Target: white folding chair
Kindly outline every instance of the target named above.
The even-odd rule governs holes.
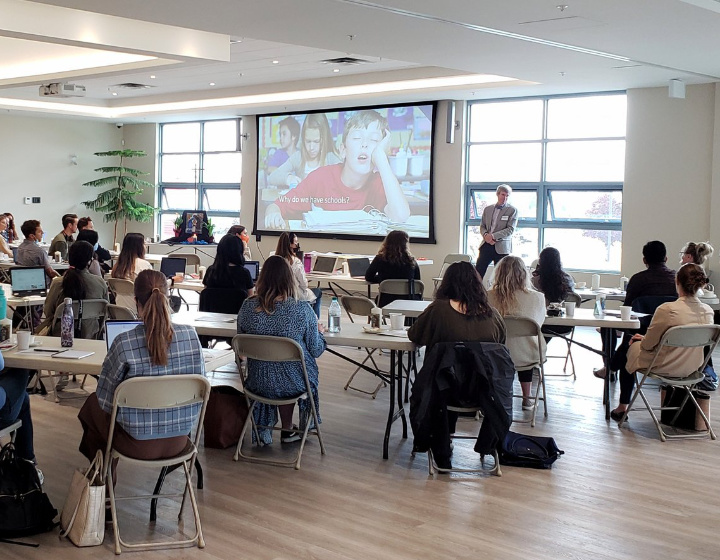
[[[568,377],[572,376],[574,382],[576,379],[576,374],[573,356],[572,355],[572,347],[575,330],[573,326],[567,335],[559,336],[553,336],[551,333],[545,332],[544,335],[560,339],[566,344],[566,353],[561,355],[547,355],[546,358],[555,358],[564,359],[564,361],[562,373],[551,373],[545,374],[549,377]],[[582,298],[577,294],[573,292],[566,296],[566,301],[575,302],[577,309],[582,305]],[[568,363],[570,363],[571,369],[570,373],[567,372]]]
[[[506,340],[509,344],[515,339],[530,337],[536,338],[537,343],[538,353],[534,362],[529,364],[523,364],[522,369],[532,369],[538,373],[538,382],[535,394],[531,396],[533,403],[530,420],[519,420],[513,419],[513,422],[520,423],[530,423],[531,427],[535,426],[537,408],[539,400],[542,400],[544,405],[544,416],[548,417],[545,379],[544,364],[546,357],[544,353],[544,344],[543,336],[540,325],[531,319],[525,317],[507,316],[504,318],[506,329]],[[513,395],[514,398],[523,398],[523,395]],[[539,395],[542,390],[542,396]]]
[[[434,285],[434,293],[436,292],[438,287],[441,282],[446,269],[450,265],[456,262],[471,262],[471,257],[466,254],[456,254],[447,254],[444,259],[439,273],[437,277],[433,277]]]
[[[720,339],[720,325],[686,325],[673,327],[667,330],[658,346],[652,361],[647,369],[634,372],[636,385],[636,389],[628,407],[618,424],[621,428],[639,394],[642,399],[653,420],[663,442],[669,439],[695,438],[709,436],[715,441],[716,436],[705,413],[699,405],[693,393],[694,386],[704,379],[703,371]],[[709,347],[709,351],[699,369],[690,372],[680,377],[654,371],[655,365],[663,351],[672,348],[698,348]],[[677,411],[669,426],[672,426],[689,399],[692,402],[696,410],[701,416],[707,428],[705,431],[698,432],[676,433],[671,434],[666,432],[654,411],[673,410]],[[642,388],[648,379],[658,380],[661,384],[676,388],[682,388],[686,394],[680,406],[663,406],[662,402],[659,408],[651,406]],[[637,373],[643,374],[641,380],[637,381]]]
[[[308,377],[302,347],[295,341],[289,338],[263,335],[239,334],[232,339],[232,346],[238,360],[243,356],[249,359],[271,362],[297,362],[301,364],[305,385],[305,392],[285,398],[270,398],[251,392],[246,388],[242,388],[248,402],[248,413],[238,443],[234,457],[235,462],[241,457],[245,460],[281,466],[292,466],[299,471],[302,453],[309,434],[317,436],[320,446],[321,454],[325,455],[325,449],[319,425],[317,410]],[[290,461],[284,461],[244,454],[242,450],[242,444],[248,427],[252,426],[253,431],[257,434],[257,428],[270,429],[278,432],[281,428],[273,426],[256,426],[253,416],[253,410],[256,403],[278,406],[294,404],[301,399],[308,399],[310,411],[310,417],[306,419],[297,454]]]
[[[114,320],[137,320],[137,315],[130,309],[119,305],[111,304],[107,304],[107,319]]]
[[[106,281],[110,290],[115,298],[116,305],[128,308],[134,313],[137,313],[137,308],[134,293],[134,284],[131,280],[116,278],[108,278]]]
[[[371,310],[377,307],[373,301],[365,297],[359,296],[342,296],[341,302],[352,323],[354,323],[353,316],[360,316],[369,319],[371,314]],[[385,382],[381,381],[373,391],[366,391],[350,385],[357,373],[363,369],[360,365],[350,376],[345,385],[344,390],[351,389],[355,391],[371,395],[374,400],[380,389],[386,386]],[[380,368],[375,361],[374,356],[376,349],[372,349],[364,348],[368,355],[360,364],[365,365],[369,360],[376,371],[381,372]]]
[[[116,389],[113,401],[109,436],[105,455],[106,481],[111,481],[113,473],[118,468],[112,464],[119,460],[134,465],[142,465],[155,468],[168,467],[181,464],[185,475],[185,485],[182,494],[165,494],[155,493],[147,495],[123,496],[116,496],[112,482],[108,486],[116,554],[121,554],[121,547],[132,549],[154,549],[196,544],[200,549],[205,547],[198,505],[191,481],[192,468],[196,458],[202,430],[203,422],[210,391],[210,382],[202,375],[165,375],[167,376],[135,377],[122,382]],[[193,430],[196,434],[192,440],[189,434],[186,447],[180,454],[170,457],[151,460],[137,459],[125,455],[113,448],[117,414],[120,408],[155,409],[173,409],[199,404],[199,409]],[[189,496],[195,523],[195,534],[190,538],[167,542],[154,542],[128,543],[121,538],[119,530],[116,502],[122,500],[170,498],[182,497],[178,518],[181,521],[185,500]]]
[[[10,441],[14,443],[16,436],[17,432],[22,425],[22,420],[17,420],[11,424],[0,429],[0,439],[4,438],[9,436]]]

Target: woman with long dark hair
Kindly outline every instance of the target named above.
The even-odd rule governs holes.
[[[385,280],[391,279],[410,280],[420,280],[420,272],[418,264],[409,249],[409,236],[405,231],[395,230],[387,234],[377,254],[366,271],[365,278],[368,283],[380,283]],[[382,307],[398,297],[382,293],[377,304]]]
[[[547,247],[540,252],[538,264],[536,269],[532,275],[532,283],[533,287],[545,295],[546,304],[554,302],[563,302],[569,294],[573,291],[574,281],[571,276],[563,270],[559,251],[553,247]]]
[[[152,265],[144,259],[145,255],[145,243],[143,235],[139,233],[129,233],[124,236],[121,250],[116,264],[113,268],[111,274],[112,278],[119,278],[134,281],[141,271],[152,269]]]
[[[650,366],[658,346],[667,330],[672,327],[686,325],[709,325],[713,323],[713,310],[697,298],[697,291],[707,284],[708,279],[702,267],[696,264],[689,263],[682,266],[678,271],[676,276],[677,300],[662,304],[657,307],[645,335],[635,334],[631,338],[625,366],[620,369],[620,397],[618,407],[611,412],[611,418],[619,422],[629,405],[635,383],[635,372]],[[655,363],[653,369],[670,377],[685,377],[696,370],[703,363],[703,352],[701,348],[665,348]]]
[[[458,262],[448,266],[436,294],[436,298],[418,318],[408,332],[409,339],[420,346],[427,346],[429,350],[433,345],[439,342],[472,341],[505,343],[505,324],[499,313],[489,305],[487,293],[482,284],[482,279],[472,265],[466,262]]]
[[[322,327],[308,305],[295,299],[295,279],[286,259],[276,254],[265,261],[256,285],[256,295],[244,301],[238,315],[237,328],[239,333],[279,336],[292,338],[303,348],[305,364],[315,403],[319,410],[318,390],[319,374],[316,360],[326,348]],[[290,362],[265,362],[248,359],[248,374],[244,385],[251,391],[270,398],[282,398],[298,394],[306,390],[301,364]],[[282,425],[281,443],[290,443],[301,439],[300,430],[292,423],[294,404],[277,407]],[[275,407],[258,403],[254,408],[255,422],[260,425],[271,426],[276,424]],[[299,404],[301,419],[309,419],[309,403],[302,399]],[[267,444],[272,442],[272,430],[259,430],[260,440]]]
[[[78,415],[84,431],[80,446],[81,452],[92,461],[97,450],[105,450],[110,426],[110,417],[115,390],[122,381],[135,377],[164,375],[205,374],[203,353],[197,334],[191,326],[173,324],[171,320],[166,276],[158,271],[146,270],[139,273],[134,284],[134,292],[141,324],[132,330],[121,333],[114,339],[104,361],[96,392],[89,396]],[[151,409],[121,408],[116,420],[122,429],[116,430],[114,446],[121,453],[141,459],[155,459],[180,453],[187,443],[187,436],[195,422],[200,407],[196,405],[180,406],[174,415],[159,415]]]
[[[90,299],[103,299],[108,300],[108,288],[106,282],[100,277],[89,272],[89,267],[93,259],[93,247],[87,241],[75,241],[68,250],[69,268],[64,275],[52,280],[44,305],[44,312],[45,318],[39,329],[49,329],[53,322],[56,309],[62,304],[65,298],[70,298],[74,301]],[[95,338],[100,329],[100,323],[95,319],[82,320],[81,329],[83,338]],[[60,323],[57,322],[54,331],[47,334],[54,336],[60,336]]]
[[[488,293],[489,302],[503,317],[512,316],[528,318],[542,326],[546,313],[546,308],[543,294],[531,288],[524,262],[518,257],[509,255],[500,260],[495,269],[493,288]],[[528,364],[536,363],[539,350],[536,337],[521,337],[508,340],[506,344],[518,374],[523,396],[522,408],[526,410],[532,409],[531,391],[533,370],[526,368]]]
[[[307,301],[312,307],[317,317],[319,318],[321,305],[322,291],[318,288],[309,288],[307,279],[305,273],[303,262],[296,256],[299,249],[299,244],[297,235],[291,232],[283,232],[278,239],[275,255],[282,257],[290,266],[296,285],[296,298],[301,301]]]
[[[215,261],[207,270],[202,283],[209,288],[217,288],[243,290],[250,296],[253,292],[253,282],[249,271],[244,267],[245,261],[243,254],[243,243],[241,239],[233,235],[226,235],[220,241],[217,248]]]
[[[250,239],[246,227],[242,225],[234,225],[230,227],[226,235],[232,235],[239,238],[243,243],[243,256],[245,260],[252,260],[251,252],[249,247],[249,243]]]

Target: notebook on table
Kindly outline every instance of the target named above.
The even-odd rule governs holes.
[[[46,277],[44,267],[15,267],[10,269],[11,279],[12,294],[17,297],[36,296],[46,296]]]
[[[321,256],[317,256],[312,270],[312,274],[330,275],[334,273],[336,269],[337,259],[336,257]]]

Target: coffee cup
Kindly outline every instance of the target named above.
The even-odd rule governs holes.
[[[389,313],[391,328],[393,330],[404,330],[405,318],[404,314],[398,313]]]
[[[30,330],[18,330],[16,334],[17,334],[17,344],[19,350],[28,350],[30,345],[32,336]]]
[[[575,310],[576,306],[576,302],[572,302],[568,301],[564,304],[566,316],[569,317],[574,317]]]
[[[579,289],[582,289],[586,288],[587,284],[586,282],[577,282],[575,286]]]
[[[54,259],[56,263],[60,263],[62,259],[62,256],[60,252],[58,251],[57,250],[54,254]]]
[[[198,275],[200,280],[203,280],[205,276],[206,271],[206,267],[204,266],[199,266],[198,269]]]
[[[621,320],[626,321],[632,320],[631,319],[632,307],[630,306],[620,306],[620,308]]]

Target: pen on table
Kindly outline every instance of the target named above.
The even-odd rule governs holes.
[[[60,350],[56,349],[48,349],[50,348],[45,349],[39,348],[35,348],[34,351],[36,352],[55,353],[60,352]]]

